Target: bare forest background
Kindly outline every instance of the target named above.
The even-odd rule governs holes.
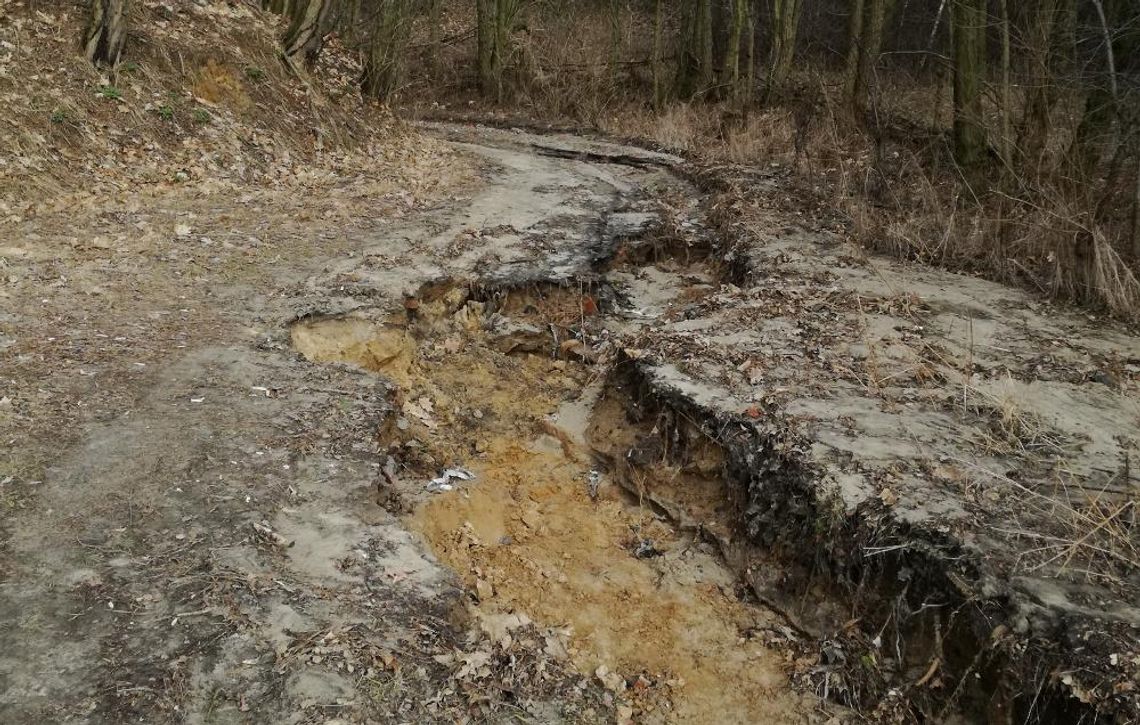
[[[279,17],[281,66],[317,94],[315,67],[331,45],[350,54],[355,63],[354,101],[376,101],[417,116],[464,116],[584,127],[685,152],[705,161],[757,165],[789,176],[788,204],[874,249],[1022,285],[1129,320],[1140,316],[1140,3],[1128,0],[440,0],[264,0],[260,9]],[[133,24],[147,21],[130,0],[92,0],[81,49],[96,67],[112,75],[131,59]]]

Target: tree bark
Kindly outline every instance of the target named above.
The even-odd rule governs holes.
[[[1008,4],[1008,0],[1000,0],[1001,28],[1001,107],[1000,111],[1001,123],[1001,149],[1002,159],[1007,169],[1011,168],[1013,163],[1012,107],[1011,64],[1011,29]]]
[[[654,29],[652,67],[653,79],[653,91],[654,107],[659,110],[665,105],[665,86],[662,45],[663,39],[664,9],[663,0],[656,0],[654,11]]]
[[[284,55],[293,64],[299,59],[306,65],[311,65],[318,59],[327,27],[329,14],[332,7],[332,0],[297,0],[293,8],[292,21],[283,38]]]
[[[865,26],[865,41],[860,65],[857,95],[865,105],[869,96],[878,86],[878,68],[882,50],[884,28],[890,9],[891,0],[869,0],[868,8],[868,16]]]
[[[850,14],[848,20],[848,44],[845,66],[844,88],[847,98],[851,100],[853,106],[859,105],[856,99],[856,91],[858,84],[860,61],[864,39],[864,0],[853,0],[850,4]]]
[[[1107,151],[1111,156],[1115,143],[1120,111],[1117,71],[1117,60],[1124,62],[1140,50],[1135,41],[1136,36],[1123,30],[1130,20],[1127,15],[1127,0],[1092,0],[1100,23],[1103,40],[1105,65],[1102,77],[1094,83],[1086,98],[1083,114],[1074,139],[1073,158],[1085,174],[1091,173],[1101,161]]]
[[[114,67],[118,62],[125,45],[128,24],[127,19],[128,7],[127,0],[91,0],[91,16],[84,35],[83,44],[85,55],[90,62],[97,66]]]
[[[616,86],[618,80],[622,42],[621,9],[620,0],[609,0],[610,47],[609,67],[611,82]]]
[[[746,109],[751,104],[755,85],[755,72],[756,60],[755,51],[756,27],[753,3],[748,2],[746,6],[747,13],[745,25],[744,68],[744,92],[741,100]]]
[[[786,82],[793,64],[802,0],[773,0],[771,22],[771,49],[766,89],[766,95],[770,97]]]
[[[477,68],[480,88],[483,94],[501,100],[503,93],[502,78],[509,47],[511,34],[520,4],[519,0],[476,0],[477,22]]]
[[[1029,76],[1025,115],[1022,123],[1020,147],[1028,168],[1040,168],[1052,131],[1052,112],[1059,95],[1059,83],[1062,72],[1071,62],[1074,50],[1076,12],[1072,0],[1036,0],[1031,6],[1031,18],[1028,42]]]
[[[430,64],[434,69],[438,69],[441,64],[443,45],[441,30],[441,17],[443,0],[429,0],[429,41],[431,49],[431,59]]]
[[[721,69],[720,85],[723,91],[723,95],[734,100],[739,100],[741,96],[741,74],[740,69],[742,40],[747,20],[748,10],[748,0],[731,0],[730,8],[731,13],[727,30],[723,59]]]
[[[684,35],[681,45],[681,55],[678,70],[677,91],[682,98],[690,99],[707,91],[712,85],[714,79],[713,54],[712,0],[691,0],[687,16],[682,25]]]
[[[927,44],[926,53],[921,58],[919,65],[920,68],[925,68],[926,62],[929,55],[932,51],[937,37],[948,0],[939,0],[939,4],[928,40]]]
[[[981,166],[985,150],[985,133],[982,121],[982,93],[986,67],[985,40],[986,18],[986,0],[954,0],[952,14],[954,54],[954,115],[953,132],[955,157],[960,166],[971,171]]]
[[[367,49],[361,81],[361,93],[366,97],[385,102],[399,89],[402,78],[403,61],[410,32],[411,9],[410,0],[379,0]]]
[[[497,13],[497,0],[476,0],[477,26],[477,72],[480,89],[485,96],[497,95],[499,74],[497,64],[498,54],[496,50],[496,43],[495,20]]]
[[[865,15],[859,26],[860,32],[851,87],[851,98],[854,108],[858,111],[864,111],[868,106],[868,100],[871,92],[876,86],[879,59],[881,55],[883,32],[888,12],[888,0],[860,0],[859,5],[863,7]],[[848,68],[848,73],[852,74],[852,69]]]

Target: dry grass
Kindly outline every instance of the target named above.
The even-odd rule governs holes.
[[[995,529],[997,534],[1030,543],[1020,554],[1016,569],[1056,576],[1075,575],[1103,584],[1120,586],[1140,571],[1140,540],[1137,536],[1138,500],[1134,497],[1122,497],[1111,490],[1086,488],[1062,472],[1056,474],[1053,487],[1043,491],[1028,486],[1006,475],[985,469],[972,462],[957,460],[960,464],[1015,503],[1008,508],[1012,526]]]

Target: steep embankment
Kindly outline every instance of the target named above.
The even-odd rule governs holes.
[[[359,72],[355,59],[331,40],[318,67],[301,79],[281,62],[278,41],[282,19],[245,3],[173,1],[131,3],[130,36],[120,64],[113,70],[97,70],[79,52],[84,7],[70,3],[10,3],[0,9],[0,102],[5,110],[0,125],[0,200],[9,214],[20,215],[52,203],[97,202],[125,191],[160,188],[196,191],[238,188],[242,185],[282,185],[298,189],[331,188],[350,175],[382,176],[402,184],[405,166],[423,147],[424,142],[385,113],[362,103],[354,82]]]

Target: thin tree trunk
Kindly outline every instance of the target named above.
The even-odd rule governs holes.
[[[367,29],[362,27],[365,19],[362,5],[364,0],[345,0],[341,16],[333,25],[337,28],[342,38],[349,47],[363,47],[367,41]]]
[[[1115,104],[1119,98],[1112,32],[1101,0],[1091,0],[1100,21],[1104,43],[1110,94]]]
[[[503,75],[511,40],[511,35],[520,5],[520,0],[476,0],[477,22],[477,66],[480,89],[485,96],[492,96],[497,100],[503,100]]]
[[[1001,123],[1001,147],[1002,159],[1008,170],[1013,164],[1012,109],[1011,72],[1011,32],[1008,5],[1008,0],[1000,0],[1001,26],[1001,107],[1000,111]]]
[[[863,110],[867,108],[869,95],[876,85],[878,63],[881,53],[883,33],[887,12],[887,0],[866,0],[865,6],[866,16],[862,24],[862,37],[859,45],[858,64],[852,98],[856,109]]]
[[[128,7],[127,0],[91,0],[91,15],[83,39],[84,54],[91,63],[97,66],[114,67],[118,62],[126,41],[128,23],[127,19]]]
[[[734,100],[739,100],[741,93],[741,77],[740,70],[742,37],[747,19],[747,6],[748,0],[731,0],[731,14],[727,31],[721,71],[720,85],[723,90],[724,95]]]
[[[985,132],[982,123],[982,95],[986,64],[985,47],[986,0],[955,0],[952,11],[954,47],[954,119],[953,130],[955,159],[965,169],[971,171],[981,166],[985,149]]]
[[[785,84],[793,64],[802,0],[773,0],[772,6],[771,51],[766,91],[769,97]]]
[[[500,71],[498,63],[500,55],[496,50],[497,38],[496,25],[498,0],[476,0],[477,20],[477,71],[480,89],[485,96],[498,96]]]
[[[361,91],[366,97],[386,102],[399,88],[402,80],[403,61],[410,30],[410,0],[379,0],[379,6],[376,11],[370,39],[364,61],[364,67],[361,79]]]
[[[1058,97],[1058,84],[1060,73],[1071,61],[1073,48],[1066,43],[1071,43],[1074,36],[1075,11],[1070,0],[1036,0],[1033,6],[1036,11],[1030,26],[1028,54],[1030,66],[1028,94],[1024,119],[1022,124],[1020,148],[1030,169],[1039,169],[1050,141],[1052,112]]]
[[[712,0],[692,0],[688,8],[687,16],[682,23],[683,39],[681,45],[681,57],[678,67],[677,90],[681,97],[689,99],[707,91],[714,82],[713,56],[712,9]]]
[[[323,44],[324,33],[327,29],[329,13],[332,7],[332,0],[298,0],[294,8],[293,19],[283,39],[284,54],[289,61],[294,63],[299,59],[306,65],[312,65],[318,57]]]
[[[699,10],[698,41],[696,50],[700,65],[700,69],[698,77],[703,92],[712,86],[715,77],[714,69],[713,16],[713,7],[712,0],[698,0]]]
[[[610,40],[610,51],[609,66],[611,81],[616,87],[618,80],[622,41],[621,8],[621,0],[610,0],[609,5]]]
[[[1100,0],[1092,0],[1099,19],[1105,50],[1105,72],[1107,77],[1097,82],[1087,95],[1083,114],[1074,139],[1073,159],[1085,174],[1091,173],[1098,166],[1107,148],[1110,154],[1117,143],[1120,109],[1117,70],[1117,58],[1124,60],[1139,49],[1132,47],[1128,33],[1119,30],[1129,21],[1126,15],[1126,0],[1109,0],[1103,4]]]
[[[844,86],[846,95],[853,105],[858,105],[855,96],[858,83],[860,60],[864,39],[864,0],[853,0],[850,4],[850,10],[848,32],[848,45],[845,66]]]
[[[430,4],[429,9],[429,41],[431,49],[431,66],[436,69],[440,67],[443,49],[441,31],[441,15],[443,0],[429,0]]]
[[[747,114],[747,107],[751,105],[755,83],[755,68],[756,64],[755,51],[756,29],[754,7],[752,1],[748,0],[746,4],[747,15],[745,26],[746,31],[744,57],[745,70],[744,77],[744,92],[742,98],[742,103]]]
[[[919,64],[919,68],[925,68],[927,58],[933,49],[945,10],[947,4],[947,0],[940,0],[939,5],[927,44],[926,53],[922,57]]]

